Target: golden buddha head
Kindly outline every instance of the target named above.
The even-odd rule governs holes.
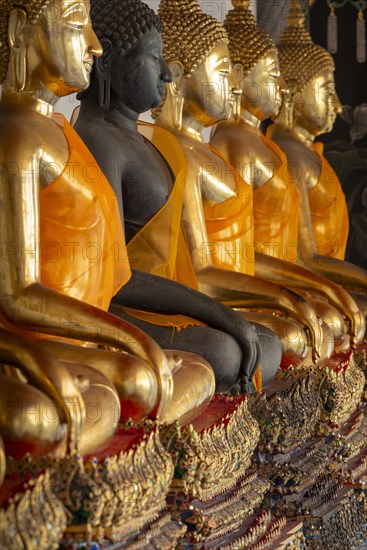
[[[229,39],[229,50],[233,67],[233,78],[241,94],[241,106],[262,121],[277,113],[281,104],[281,89],[283,82],[280,78],[280,70],[277,50],[273,39],[270,34],[257,25],[254,15],[249,8],[250,0],[231,0],[234,8],[229,11],[224,21],[224,25]]]
[[[227,118],[229,89],[228,81],[230,66],[227,35],[222,24],[214,18],[204,13],[196,0],[161,0],[158,12],[163,28],[163,54],[173,75],[173,81],[168,88],[168,101],[174,104],[181,99],[185,111],[195,117],[203,126],[209,126],[218,121]],[[156,110],[152,115],[157,117],[160,111]],[[176,123],[176,128],[180,125]]]
[[[148,5],[138,0],[91,0],[91,16],[93,27],[103,46],[103,55],[96,62],[92,72],[90,88],[78,96],[82,100],[98,96],[99,105],[107,111],[112,103],[117,108],[129,109],[133,113],[138,114],[159,106],[166,91],[166,83],[172,80],[171,74],[164,59],[162,51],[163,47],[161,33],[162,28],[158,17]]]
[[[284,109],[291,109],[291,115],[283,113],[287,121],[288,126],[300,126],[315,136],[330,131],[333,126],[337,114],[341,112],[341,106],[335,90],[334,72],[335,65],[331,55],[323,48],[313,43],[310,35],[306,30],[304,25],[305,17],[298,0],[291,0],[286,27],[281,37],[278,47],[281,71],[286,81],[289,92],[289,105],[284,105]]]
[[[90,73],[93,65],[93,56],[101,55],[101,47],[93,31],[89,17],[89,0],[21,0],[17,2],[10,0],[2,0],[0,11],[0,41],[2,52],[0,70],[0,82],[4,82],[7,91],[12,88],[16,91],[33,91],[41,87],[47,89],[58,97],[86,88],[89,84]]]

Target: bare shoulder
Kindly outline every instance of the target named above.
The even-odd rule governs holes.
[[[74,127],[75,130],[84,143],[88,148],[99,165],[107,177],[110,171],[118,166],[119,172],[123,173],[123,167],[128,161],[130,144],[128,139],[122,131],[106,121],[92,116],[88,118],[81,112]]]
[[[321,163],[318,155],[312,150],[296,139],[289,138],[285,137],[276,141],[277,145],[281,148],[286,155],[289,173],[293,178],[295,182],[299,181],[306,185],[307,190],[311,188],[316,184],[319,179],[321,168]]]
[[[30,161],[32,164],[36,161],[46,157],[51,160],[63,158],[68,155],[68,144],[61,128],[56,122],[49,118],[29,110],[21,109],[14,110],[1,108],[0,113],[1,135],[0,159],[2,164],[9,162],[14,162],[23,163],[24,169]]]
[[[254,160],[254,156],[253,152],[254,148],[254,137],[243,129],[241,125],[233,121],[230,120],[220,123],[211,139],[211,146],[222,154],[230,164],[236,167],[238,166],[242,166]]]
[[[308,153],[307,149],[302,143],[295,139],[290,137],[285,136],[278,139],[274,140],[281,150],[286,154],[288,165],[292,163],[298,165],[303,168]]]

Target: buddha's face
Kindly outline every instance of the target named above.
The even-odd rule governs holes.
[[[317,75],[305,85],[303,89],[295,100],[293,115],[294,124],[305,129],[314,136],[331,131],[337,115],[341,112],[341,105],[335,90],[335,85],[333,71],[329,70],[324,70]]]
[[[243,78],[239,84],[242,91],[241,104],[243,109],[249,112],[260,120],[264,120],[278,113],[282,102],[281,89],[283,81],[280,77],[280,71],[277,51],[273,49],[268,51],[267,55],[256,63],[256,64]]]
[[[172,76],[170,71],[163,56],[162,50],[163,46],[161,34],[157,30],[152,29],[140,37],[133,47],[131,47],[123,57],[119,56],[114,56],[111,74],[112,78],[111,83],[111,92],[114,98],[117,99],[134,112],[139,114],[159,106],[162,102],[163,97],[166,91],[166,84],[172,81]]]
[[[200,64],[190,78],[186,79],[183,85],[183,93],[185,100],[184,111],[194,116],[194,118],[207,127],[228,117],[229,83],[230,64],[229,53],[227,45],[223,42],[214,47]]]
[[[92,28],[89,16],[89,2],[85,0],[56,0],[47,5],[36,24],[27,25],[26,29],[27,51],[27,69],[31,80],[35,79],[39,81],[56,95],[61,96],[86,88],[89,84],[90,74],[93,64],[93,56],[100,56],[102,52],[101,46]]]

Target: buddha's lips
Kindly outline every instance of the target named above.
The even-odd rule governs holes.
[[[85,60],[83,64],[86,69],[90,72],[92,70],[93,64],[93,60]]]

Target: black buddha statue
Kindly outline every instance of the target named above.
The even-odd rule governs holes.
[[[268,329],[259,325],[254,326],[236,312],[203,294],[190,289],[177,281],[198,289],[194,271],[190,267],[189,256],[181,226],[180,206],[172,192],[177,183],[171,169],[154,146],[138,132],[137,121],[140,114],[152,108],[159,106],[165,93],[166,85],[173,79],[162,54],[161,28],[158,17],[147,5],[139,1],[128,0],[121,5],[117,0],[107,1],[92,1],[91,11],[92,23],[102,43],[104,52],[102,58],[96,61],[92,72],[90,88],[79,95],[81,106],[75,128],[93,154],[116,193],[124,223],[131,267],[154,245],[159,265],[152,266],[151,273],[134,270],[132,278],[114,298],[111,311],[146,331],[164,348],[171,347],[200,354],[210,362],[215,373],[217,391],[239,389],[238,383],[242,380],[242,389],[246,389],[248,380],[252,379],[260,362],[263,382],[266,383],[272,379],[280,364],[281,350],[277,337]],[[147,242],[134,248],[134,236],[165,207],[163,224],[156,223],[154,243]],[[125,309],[130,308],[168,315],[187,315],[208,326],[191,326],[196,323],[180,317],[170,322],[165,318]]]

